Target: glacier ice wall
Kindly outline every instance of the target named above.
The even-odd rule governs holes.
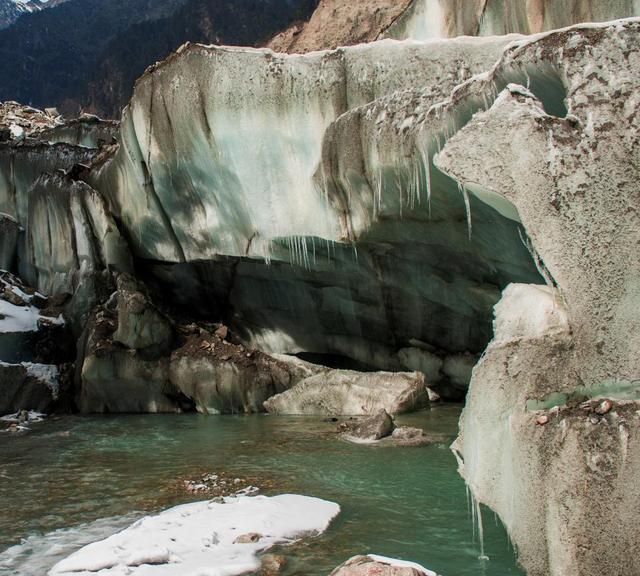
[[[542,281],[522,241],[519,223],[458,190],[457,184],[431,167],[430,156],[436,151],[433,130],[425,128],[424,140],[434,145],[417,146],[418,119],[434,104],[444,99],[454,87],[492,65],[510,39],[464,39],[426,44],[389,41],[303,56],[285,56],[266,51],[190,46],[143,76],[123,117],[122,144],[116,156],[93,174],[91,184],[106,193],[148,278],[176,303],[207,316],[222,315],[242,332],[248,343],[270,352],[309,352],[345,356],[371,367],[398,370],[429,366],[435,380],[444,379],[456,389],[450,394],[461,398],[467,383],[455,367],[473,363],[491,337],[491,309],[503,287],[513,279],[526,282]],[[469,216],[473,216],[473,232],[470,240]]]
[[[639,75],[640,21],[633,19],[610,24],[581,26],[544,35],[511,46],[491,73],[463,87],[456,97],[461,101],[477,99],[484,91],[488,105],[448,141],[434,162],[457,181],[491,197],[508,199],[516,208],[530,238],[532,250],[550,284],[546,291],[531,286],[508,288],[496,309],[495,336],[474,372],[457,443],[462,472],[477,497],[500,514],[518,548],[521,561],[531,576],[560,575],[633,574],[639,572],[637,523],[634,518],[640,496],[634,477],[640,467],[640,439],[638,435],[640,287],[638,192],[636,173],[640,164]],[[564,114],[549,114],[551,106],[524,85],[508,84],[496,94],[497,78],[510,78],[518,69],[556,74],[564,86]],[[540,96],[556,99],[553,91]]]
[[[320,160],[324,131],[344,112],[405,87],[432,86],[432,99],[443,98],[455,85],[494,62],[507,40],[496,39],[486,42],[467,40],[430,46],[386,42],[304,56],[289,56],[263,51],[190,45],[139,80],[134,97],[123,118],[122,145],[116,159],[97,176],[98,187],[108,190],[116,210],[133,235],[136,254],[149,258],[178,262],[224,255],[269,257],[269,242],[279,237],[309,236],[342,241],[350,237],[331,201],[312,179]]]
[[[515,33],[530,34],[553,30],[584,22],[602,22],[625,17],[640,16],[640,2],[635,0],[469,0],[415,0],[406,11],[384,34],[389,38],[422,40],[468,35],[488,36]]]
[[[6,214],[17,220],[21,224],[25,224],[28,212],[29,189],[42,173],[51,173],[58,169],[68,170],[77,163],[89,163],[96,155],[95,149],[81,148],[62,143],[51,145],[37,141],[31,141],[16,145],[9,143],[0,143],[0,213]]]
[[[66,174],[42,174],[29,189],[29,203],[18,253],[18,267],[22,278],[45,294],[66,294],[74,296],[67,308],[76,330],[82,327],[91,309],[111,292],[111,272],[132,272],[132,262],[127,242],[122,236],[102,195],[83,182],[71,180]]]

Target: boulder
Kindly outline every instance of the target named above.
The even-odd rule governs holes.
[[[261,556],[261,571],[258,576],[277,576],[283,572],[289,562],[286,557],[282,555],[269,553]]]
[[[207,350],[195,356],[187,353],[180,348],[172,357],[169,375],[169,379],[172,385],[194,401],[197,410],[204,413],[255,413],[264,411],[263,403],[274,395],[287,389],[291,381],[291,377],[285,366],[263,354],[254,351],[248,359],[246,349],[239,356],[228,350],[220,355]],[[223,350],[234,347],[219,343]]]
[[[128,348],[156,356],[166,353],[171,347],[173,336],[173,330],[170,320],[156,308],[133,278],[122,273],[117,280],[117,329],[113,336],[113,340]]]
[[[358,372],[343,370],[331,370],[304,379],[292,388],[267,400],[264,405],[268,412],[278,414],[349,415],[371,415],[383,409],[390,414],[397,414],[416,410],[428,405],[428,397],[423,374],[419,373]]]
[[[435,573],[417,564],[409,562],[371,555],[366,556],[355,556],[334,570],[330,576],[437,576]]]
[[[49,412],[58,400],[60,388],[59,371],[56,366],[26,363],[20,364],[9,364],[0,362],[0,415],[14,413],[24,410],[32,410],[38,412]]]
[[[183,398],[179,390],[172,385],[169,378],[169,359],[145,355],[132,348],[128,348],[114,339],[120,315],[119,310],[110,310],[105,306],[100,306],[93,311],[80,341],[79,362],[76,373],[77,395],[76,402],[82,413],[135,413],[180,412],[191,407],[191,403]]]
[[[374,442],[391,435],[395,428],[394,422],[391,416],[383,409],[376,414],[350,427],[344,432],[344,436],[353,441],[366,442]]]

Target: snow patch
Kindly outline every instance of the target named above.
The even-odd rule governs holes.
[[[97,572],[104,576],[235,576],[258,570],[261,566],[257,554],[279,543],[289,543],[300,537],[322,533],[341,509],[337,504],[310,497],[295,495],[282,495],[271,497],[260,496],[252,497],[226,498],[223,503],[205,501],[176,506],[157,515],[143,518],[121,532],[101,541],[88,545],[57,564],[49,571],[49,576],[85,576]],[[260,538],[245,538],[238,542],[238,537],[256,533]]]
[[[567,313],[564,306],[559,300],[554,289],[547,286],[523,284],[510,284],[503,292],[502,298],[495,307],[494,331],[495,335],[491,345],[498,345],[526,338],[538,338],[544,335],[568,331],[569,327]]]
[[[38,320],[40,316],[39,310],[32,306],[18,306],[4,300],[0,300],[0,333],[30,332],[38,330]]]
[[[51,390],[53,399],[57,399],[59,391],[59,370],[57,366],[53,365],[37,364],[23,361],[22,366],[24,366],[31,377],[36,378],[45,383]]]
[[[9,128],[10,133],[13,139],[20,139],[24,137],[25,131],[22,127],[16,124],[11,124]]]
[[[31,410],[27,412],[27,421],[31,423],[40,422],[46,418],[46,414]],[[12,423],[16,423],[20,422],[21,412],[15,412],[17,413],[7,415],[0,417],[0,421]]]

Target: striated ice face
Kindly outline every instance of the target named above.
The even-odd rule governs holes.
[[[388,37],[402,39],[425,40],[466,35],[490,36],[517,33],[531,34],[565,27],[584,22],[601,22],[640,15],[640,2],[636,0],[618,0],[605,2],[601,0],[576,0],[569,2],[561,0],[465,0],[416,0],[405,13],[386,33]]]
[[[432,106],[447,98],[453,88],[494,63],[510,39],[464,38],[426,43],[386,41],[303,56],[276,55],[270,51],[189,46],[139,80],[134,98],[124,115],[120,149],[116,157],[100,169],[92,185],[106,193],[130,239],[136,256],[147,263],[178,303],[210,316],[231,309],[247,343],[269,352],[338,354],[379,369],[400,370],[426,365],[433,377],[451,380],[459,399],[468,381],[468,368],[491,337],[491,309],[508,281],[536,282],[541,280],[520,237],[518,216],[508,212],[508,203],[483,203],[432,165],[439,135],[450,125],[447,116],[432,122],[426,115]]]

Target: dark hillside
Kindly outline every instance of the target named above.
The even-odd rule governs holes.
[[[61,111],[71,115],[84,110],[114,118],[129,98],[134,81],[147,66],[160,59],[186,41],[243,45],[259,45],[297,19],[308,18],[318,0],[70,0],[54,8],[23,16],[12,26],[0,32],[0,100],[15,100],[37,107],[58,106]]]

